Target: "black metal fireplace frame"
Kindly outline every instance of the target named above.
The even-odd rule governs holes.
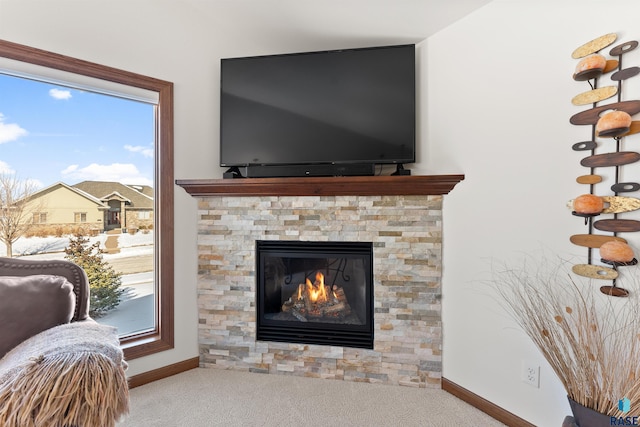
[[[273,241],[257,240],[256,245],[256,337],[257,341],[268,341],[325,345],[373,349],[374,335],[373,309],[374,305],[373,278],[373,244],[369,242],[313,242],[305,241],[303,246],[299,245],[300,241]],[[265,256],[296,257],[316,257],[324,255],[336,258],[345,257],[363,257],[371,288],[367,290],[365,300],[365,325],[353,325],[331,324],[313,322],[295,323],[270,319],[265,319],[264,303],[266,299],[264,284],[265,279],[263,266]]]

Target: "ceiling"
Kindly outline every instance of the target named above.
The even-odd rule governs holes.
[[[277,53],[288,51],[302,51],[410,43],[418,43],[472,12],[491,2],[491,0],[300,0],[181,0],[182,5],[201,17],[209,28],[216,28],[225,39],[233,40],[235,53],[240,48],[249,51],[268,50]]]

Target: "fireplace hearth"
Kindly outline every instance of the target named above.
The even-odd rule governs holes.
[[[318,242],[296,241],[256,241],[256,270],[257,340],[327,345],[373,349],[373,279],[372,262],[373,250],[371,242]]]

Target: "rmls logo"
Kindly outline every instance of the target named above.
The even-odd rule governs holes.
[[[610,417],[610,426],[639,426],[640,417],[636,416],[628,416],[626,417]],[[626,397],[619,400],[618,404],[618,408],[622,413],[626,413],[630,411],[630,400]]]

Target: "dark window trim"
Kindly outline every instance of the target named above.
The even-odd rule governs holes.
[[[174,178],[173,139],[173,83],[43,50],[7,41],[0,39],[0,56],[14,60],[104,80],[157,92],[159,96],[156,112],[157,135],[156,142],[155,173],[156,187],[155,192],[156,220],[158,225],[155,229],[155,278],[157,285],[156,330],[124,338],[121,342],[126,358],[130,360],[174,348],[174,264],[173,259],[174,237],[173,233],[174,215],[174,199],[173,182]]]

